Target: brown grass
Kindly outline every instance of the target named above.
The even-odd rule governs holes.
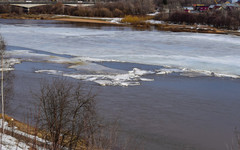
[[[36,137],[43,138],[43,132],[41,132],[37,129],[33,127],[28,124],[23,123],[7,115],[5,115],[5,122],[8,122],[8,126],[11,127],[17,127],[18,130],[28,134]],[[31,146],[36,145],[44,147],[43,146],[46,144],[39,141],[38,141],[34,138],[35,139],[19,134],[18,134],[14,132],[13,131],[16,130],[16,129],[12,129],[14,130],[12,131],[8,131],[10,130],[5,130],[5,134],[9,135],[15,138],[19,141],[23,141],[24,142],[28,145]],[[0,118],[2,118],[2,114],[0,114]],[[2,131],[2,128],[0,128],[0,131]]]
[[[36,136],[43,139],[44,141],[44,136],[48,135],[49,134],[45,131],[39,130],[36,128],[27,124],[21,122],[7,115],[5,115],[5,122],[8,122],[8,126],[11,127],[17,127],[17,130],[21,131],[33,136]],[[35,145],[33,144],[43,147],[48,147],[50,146],[45,143],[40,142],[35,139],[30,138],[23,135],[17,134],[16,133],[12,134],[12,131],[6,130],[5,129],[5,134],[10,135],[17,139],[17,140],[22,141],[29,145],[30,146]],[[77,149],[88,149],[83,145],[85,145],[83,140],[79,140],[78,144],[77,145]],[[0,114],[0,118],[2,118],[2,114]],[[0,131],[1,133],[2,129],[0,126]],[[34,149],[34,147],[31,148]],[[28,144],[31,143],[30,145]]]
[[[121,22],[123,23],[138,24],[143,23],[148,20],[152,18],[153,17],[147,16],[135,16],[127,15],[129,16],[125,16],[122,20]]]
[[[28,131],[30,131],[29,134],[33,135],[35,133],[32,131],[35,131],[35,128],[30,126],[15,119],[7,115],[5,115],[5,121],[8,122],[9,126],[10,124],[18,128],[19,131],[20,129],[20,131],[28,133]],[[0,118],[2,118],[2,114],[0,114]]]
[[[188,32],[205,33],[222,34],[230,34],[230,32],[224,30],[220,30],[213,27],[207,26],[201,26],[187,25],[183,25],[167,24],[159,24],[155,25],[156,29],[163,31],[181,32]],[[233,34],[232,32],[231,34]]]
[[[138,29],[144,30],[145,29],[149,29],[151,26],[151,24],[146,22],[148,20],[153,18],[150,16],[135,16],[127,15],[129,16],[125,16],[122,20],[121,22],[127,24],[129,24]]]

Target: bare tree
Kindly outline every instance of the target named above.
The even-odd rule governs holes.
[[[4,41],[1,35],[0,38],[0,48],[1,62],[1,98],[2,104],[1,102],[2,106],[2,117],[4,122],[4,96],[3,91],[4,93],[3,88],[3,84],[4,86],[3,82],[4,76],[3,78],[4,64],[4,57],[6,46]]]
[[[0,147],[2,150],[2,139],[4,132],[4,101],[3,97],[4,99],[3,94],[3,57],[5,49],[5,45],[4,41],[0,35],[0,47],[1,63],[1,98],[2,104],[1,102],[2,106],[1,104],[2,112],[2,126],[1,129],[2,127],[1,141],[0,140],[1,147]]]
[[[97,115],[95,105],[95,99],[96,95],[92,94],[91,90],[82,84],[78,83],[73,83],[65,79],[53,79],[51,80],[46,80],[41,83],[40,93],[35,95],[37,97],[39,109],[38,108],[39,112],[36,111],[37,115],[37,122],[40,130],[38,130],[45,140],[45,145],[47,145],[47,148],[53,150],[59,150],[66,149],[71,150],[75,149],[82,150],[80,149],[89,150],[111,150],[116,149],[123,150],[127,149],[128,145],[119,141],[118,136],[118,128],[117,123],[112,124],[106,123]]]
[[[74,84],[64,79],[54,79],[51,81],[46,81],[41,84],[41,88],[40,93],[37,97],[39,102],[40,110],[39,122],[42,130],[46,131],[45,134],[45,139],[51,142],[50,149],[55,150],[59,150],[64,148],[71,149],[81,149],[81,146],[89,144],[88,143],[90,139],[92,133],[93,135],[98,125],[96,119],[94,95],[89,91],[85,91],[81,84]]]
[[[6,51],[6,45],[4,40],[2,36],[0,34],[0,47],[1,65],[1,78],[3,82],[1,82],[1,90],[2,90],[0,95],[1,95],[2,100],[1,107],[5,109],[2,109],[2,114],[5,111],[9,112],[10,110],[10,102],[14,94],[13,89],[13,80],[15,76],[14,75],[8,67],[11,67],[8,61],[9,57],[7,55],[5,51]]]
[[[2,135],[4,134],[4,130],[5,114],[6,107],[8,107],[9,102],[12,97],[13,93],[12,82],[12,77],[14,77],[9,70],[8,72],[5,66],[6,66],[7,61],[6,60],[6,56],[5,52],[6,48],[6,45],[2,36],[0,34],[0,48],[1,66],[1,100],[1,104],[0,102],[1,108],[1,113],[2,121],[1,132],[2,132],[1,136],[1,140],[0,143],[2,147]]]

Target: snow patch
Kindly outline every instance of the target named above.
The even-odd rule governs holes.
[[[60,75],[77,79],[87,81],[91,81],[96,83],[102,86],[127,86],[140,85],[140,81],[153,81],[153,79],[144,78],[140,77],[146,75],[150,74],[154,74],[154,72],[153,71],[149,71],[143,70],[136,68],[134,68],[134,69],[124,74],[77,74],[63,73],[62,71],[52,70],[39,70],[34,72],[39,73],[44,73],[56,75]]]
[[[155,74],[161,75],[165,74],[178,73],[186,71],[185,67],[184,69],[170,68],[162,68],[164,69],[155,70],[158,72]]]
[[[121,22],[122,18],[114,18],[109,22],[114,23],[121,24]]]
[[[153,12],[155,13],[146,14],[149,16],[155,16],[159,14],[161,12]]]
[[[151,20],[147,20],[146,23],[155,24],[163,24],[165,22],[163,21]]]
[[[1,149],[4,150],[16,150],[14,149],[21,150],[28,150],[30,147],[24,143],[19,141],[15,138],[11,136],[4,134],[3,133]]]
[[[57,75],[61,75],[64,73],[62,71],[52,70],[37,70],[39,71],[35,71],[35,73],[44,73]]]
[[[2,146],[2,150],[10,150],[14,149],[23,150],[27,150],[31,147],[26,143],[22,142],[19,140],[11,136],[6,134],[2,134],[3,136]],[[21,131],[17,130],[17,127],[14,126],[12,127],[8,125],[8,122],[4,122],[4,129],[12,132],[15,134],[18,134],[28,138],[30,138],[34,140],[36,137],[36,140],[42,142],[47,142],[44,139],[37,137],[34,136]],[[0,126],[2,126],[2,119],[0,119]],[[39,146],[40,149],[45,150],[45,149],[41,147],[41,149]]]
[[[6,59],[3,60],[3,67],[2,66],[0,62],[0,70],[2,70],[2,67],[3,69],[3,71],[11,71],[15,69],[13,68],[15,64],[19,64],[20,62],[20,60],[19,59],[11,58],[8,58]]]

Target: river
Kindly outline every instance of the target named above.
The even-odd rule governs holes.
[[[34,91],[39,89],[39,81],[44,78],[48,78],[52,76],[64,76],[72,80],[80,80],[88,83],[98,91],[97,106],[99,113],[107,120],[119,120],[120,126],[120,134],[125,137],[131,137],[140,141],[146,150],[227,150],[227,146],[236,144],[235,131],[240,125],[240,78],[240,37],[231,35],[219,35],[213,34],[165,32],[153,30],[149,31],[139,31],[126,27],[103,26],[95,25],[52,21],[24,20],[0,20],[0,32],[7,43],[8,54],[13,58],[15,78],[14,84],[15,96],[13,100],[15,109],[13,114],[18,118],[23,120],[22,116],[29,108],[33,108],[33,99],[29,93],[30,89]]]

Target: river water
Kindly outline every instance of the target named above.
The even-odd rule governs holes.
[[[15,116],[22,120],[23,108],[26,110],[32,106],[32,98],[29,93],[30,88],[33,92],[39,88],[39,80],[53,76],[65,76],[72,80],[81,80],[93,86],[98,93],[97,106],[99,113],[107,120],[119,119],[121,135],[125,137],[131,137],[142,142],[146,150],[227,150],[227,146],[236,144],[235,131],[240,125],[240,79],[240,40],[239,36],[192,33],[179,33],[155,31],[139,31],[126,27],[118,27],[81,24],[51,21],[21,20],[0,20],[0,32],[7,43],[8,53],[13,59],[16,77],[14,83],[15,96],[13,101],[15,108]]]

